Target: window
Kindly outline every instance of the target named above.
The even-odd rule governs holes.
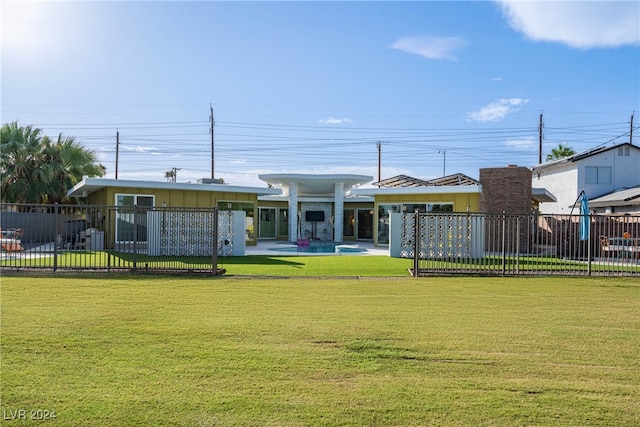
[[[630,147],[626,146],[627,147],[618,147],[618,156],[623,156],[627,157],[630,156]]]
[[[138,195],[116,194],[116,205],[118,208],[116,214],[116,242],[131,242],[135,241],[142,242],[147,241],[147,216],[138,212],[136,216],[133,206],[136,206],[140,209],[153,209],[155,197],[151,195]]]
[[[344,209],[343,220],[343,237],[355,237],[355,213],[354,209]]]
[[[401,212],[402,206],[399,204],[378,204],[378,244],[389,244],[389,235],[390,213],[397,213]]]
[[[585,169],[585,184],[612,184],[612,168],[608,166],[586,166]]]
[[[427,207],[428,212],[440,213],[453,212],[453,204],[451,203],[441,203],[437,204],[428,204]]]
[[[287,237],[288,235],[288,208],[279,208],[278,211],[278,236],[281,237]]]
[[[416,209],[421,213],[427,212],[427,204],[423,203],[419,204],[403,204],[402,207],[402,211],[406,213],[415,213]]]

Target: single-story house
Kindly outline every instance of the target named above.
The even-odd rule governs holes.
[[[479,181],[460,173],[430,180],[422,180],[402,175],[376,182],[369,188],[363,187],[372,181],[372,176],[349,174],[269,174],[259,175],[266,187],[249,187],[228,185],[201,179],[198,183],[185,183],[86,178],[68,191],[68,196],[85,198],[88,205],[125,207],[168,208],[210,208],[216,206],[221,210],[231,212],[243,211],[245,245],[254,245],[260,240],[281,240],[285,241],[312,240],[337,242],[352,241],[371,241],[376,245],[388,245],[390,240],[389,219],[391,213],[414,212],[501,212],[516,207],[519,213],[528,213],[537,203],[554,199],[547,191],[531,190],[531,171],[525,168],[510,167],[481,170]],[[103,228],[114,227],[113,243],[126,240],[126,225],[129,221],[115,219]],[[509,183],[510,192],[504,191],[503,183],[506,179]]]

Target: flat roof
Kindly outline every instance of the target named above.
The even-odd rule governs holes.
[[[354,188],[365,184],[373,180],[373,176],[350,174],[310,174],[288,173],[278,173],[276,174],[262,174],[257,177],[263,181],[273,186],[280,187],[285,195],[289,193],[289,185],[295,182],[298,186],[298,196],[305,196],[335,195],[335,183],[343,183],[345,193]]]
[[[134,188],[161,190],[176,190],[210,192],[247,193],[262,195],[280,195],[282,190],[275,188],[238,186],[221,184],[186,183],[172,182],[148,181],[96,178],[85,178],[67,192],[67,196],[72,197],[83,197],[107,187]]]

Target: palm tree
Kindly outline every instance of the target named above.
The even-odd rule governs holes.
[[[552,149],[550,154],[547,155],[546,158],[547,161],[560,159],[566,157],[576,154],[574,150],[570,146],[560,143],[557,147]]]
[[[176,170],[175,168],[165,172],[164,176],[167,181],[170,182],[176,182]]]
[[[42,136],[40,129],[29,126],[18,126],[17,122],[3,125],[0,131],[0,189],[3,201],[13,203],[43,203],[68,202],[66,191],[81,180],[83,176],[103,176],[105,172],[104,166],[95,163],[95,154],[77,144],[73,137],[63,138],[61,133],[53,144],[48,136]]]
[[[64,137],[59,133],[56,143],[52,144],[48,137],[43,137],[43,143],[49,147],[49,172],[58,185],[54,186],[47,196],[46,203],[65,202],[69,201],[66,195],[67,191],[82,180],[83,176],[104,176],[106,169],[102,164],[97,164],[95,154],[91,151],[87,150],[79,145],[76,141],[74,137]]]
[[[45,183],[49,180],[45,179],[46,157],[42,143],[41,130],[31,126],[19,127],[16,122],[3,126],[0,132],[0,172],[1,178],[0,189],[3,201],[18,203],[36,203],[40,201],[40,196],[45,189]]]

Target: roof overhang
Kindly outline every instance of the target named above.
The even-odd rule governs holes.
[[[481,185],[467,185],[463,186],[436,186],[414,187],[379,188],[358,188],[351,190],[350,194],[354,195],[363,196],[394,195],[407,195],[430,194],[452,194],[481,193],[482,189]]]
[[[364,196],[352,196],[346,195],[343,200],[344,203],[372,203],[376,200],[372,197]],[[265,196],[259,196],[257,200],[264,202],[288,202],[289,198],[287,196],[279,195],[269,195]],[[298,197],[298,202],[320,202],[324,203],[328,202],[332,203],[336,202],[334,197]]]
[[[557,200],[555,196],[547,190],[544,188],[532,188],[532,199],[536,202],[540,203],[547,202],[557,202]]]
[[[345,193],[354,188],[365,184],[373,180],[372,176],[349,174],[262,174],[257,177],[263,181],[273,186],[282,188],[283,194],[289,195],[289,188],[291,183],[297,183],[298,191],[298,196],[335,196],[335,183],[343,183],[343,190]]]
[[[640,186],[636,186],[636,187],[620,189],[610,193],[589,200],[589,207],[608,207],[631,206],[635,206],[640,205]]]
[[[86,197],[90,194],[107,187],[130,188],[152,190],[175,190],[190,191],[213,192],[240,193],[247,193],[260,195],[276,195],[281,194],[281,190],[275,188],[253,187],[238,186],[219,184],[183,183],[149,181],[127,180],[97,178],[85,178],[67,192],[67,196],[72,197]]]

